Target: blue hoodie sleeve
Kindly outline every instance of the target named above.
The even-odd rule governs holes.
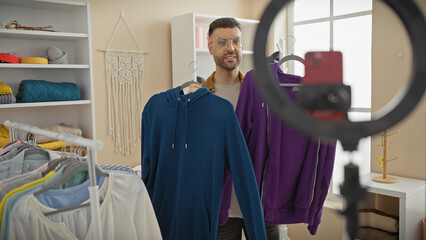
[[[150,144],[149,146],[150,141],[149,136],[150,136],[149,131],[150,122],[149,124],[150,108],[153,97],[147,103],[144,108],[142,115],[141,138],[141,157],[142,179],[146,186],[148,186],[148,182],[149,174],[151,169],[150,166],[150,160],[149,155],[150,157]]]
[[[226,117],[226,135],[225,139],[226,151],[226,160],[229,165],[238,201],[243,214],[244,220],[248,233],[250,239],[255,239],[257,240],[266,239],[266,235],[263,215],[255,177],[248,150],[237,119],[235,113],[232,108],[231,108]]]

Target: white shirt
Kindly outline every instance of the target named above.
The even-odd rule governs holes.
[[[144,184],[136,175],[130,175],[110,173],[110,176],[106,178],[99,191],[99,198],[104,200],[100,206],[100,210],[102,235],[102,239],[162,239],[160,230],[150,199]],[[47,212],[57,210],[43,205],[31,194],[18,201],[11,212],[9,239],[31,239],[35,240],[54,239],[84,239],[89,240],[93,238],[93,232],[91,224],[90,207],[86,207],[52,215],[44,216],[43,212]]]

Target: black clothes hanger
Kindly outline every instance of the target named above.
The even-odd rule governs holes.
[[[273,53],[268,57],[266,58],[268,63],[272,63],[277,62],[281,59],[279,59],[280,53],[280,51],[277,51]]]
[[[206,81],[207,80],[202,77],[198,76],[197,77],[197,82],[200,84]]]
[[[304,59],[301,57],[293,54],[289,54],[291,55],[288,55],[284,57],[279,60],[278,65],[282,65],[285,62],[291,60],[293,60],[301,62],[303,65],[304,63]]]
[[[290,35],[288,35],[287,38],[288,41],[288,38],[292,38],[293,40],[293,41],[290,48],[291,54],[284,57],[279,60],[278,64],[279,66],[283,64],[285,62],[291,60],[293,60],[301,62],[303,65],[304,63],[304,59],[301,57],[293,54],[294,52],[294,46],[296,42],[296,38],[294,36]]]

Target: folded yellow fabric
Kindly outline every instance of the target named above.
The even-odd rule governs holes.
[[[5,83],[4,82],[0,82],[0,95],[8,95],[13,94],[12,89]]]
[[[48,60],[46,58],[38,57],[25,57],[20,59],[20,63],[25,64],[48,64]]]
[[[4,146],[10,142],[9,133],[9,131],[7,127],[0,123],[0,148],[4,147]]]
[[[60,141],[55,141],[51,142],[38,144],[37,145],[45,149],[51,150],[55,150],[61,148],[66,144],[68,145],[66,146],[70,146],[73,144],[67,144],[66,142]]]

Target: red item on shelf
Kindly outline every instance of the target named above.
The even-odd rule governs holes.
[[[9,63],[19,63],[20,61],[20,59],[16,57],[6,54],[0,53],[0,62]]]
[[[3,52],[3,54],[5,54],[19,58],[22,58],[22,55],[20,53],[16,52]]]

